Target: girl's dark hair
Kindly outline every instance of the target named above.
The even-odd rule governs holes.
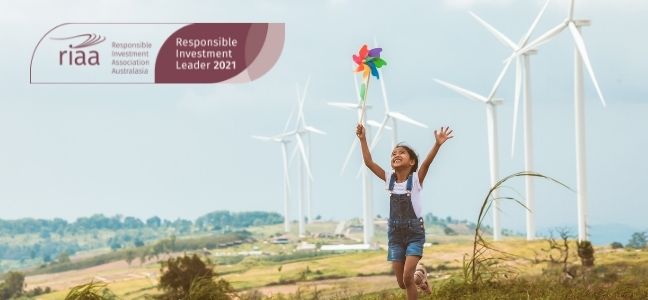
[[[418,156],[414,150],[408,145],[404,143],[400,142],[402,143],[398,143],[394,148],[394,149],[399,147],[403,148],[408,152],[409,156],[413,159],[415,163],[413,167],[411,169],[410,174],[416,171],[417,171],[419,160],[418,161]]]

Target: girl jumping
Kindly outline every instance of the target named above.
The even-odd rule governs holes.
[[[417,299],[417,286],[414,279],[415,270],[425,275],[424,268],[416,267],[422,256],[425,233],[422,214],[421,195],[422,185],[431,164],[442,144],[452,137],[452,131],[447,127],[434,131],[436,142],[423,162],[418,167],[418,156],[408,145],[398,144],[391,153],[391,171],[386,171],[373,161],[365,136],[365,127],[361,124],[357,124],[356,134],[360,141],[364,163],[374,174],[386,183],[386,187],[390,194],[390,214],[388,226],[388,253],[387,260],[391,262],[399,287],[406,290],[407,299]],[[418,286],[425,291],[430,292],[426,277],[422,279]]]

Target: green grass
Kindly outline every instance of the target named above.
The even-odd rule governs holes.
[[[518,238],[507,238],[501,242],[494,243],[498,249],[523,257],[512,262],[520,274],[514,279],[469,286],[465,285],[461,274],[463,254],[473,251],[472,237],[463,235],[455,236],[434,236],[427,239],[441,243],[424,249],[423,263],[430,269],[434,288],[433,296],[442,299],[453,299],[452,294],[461,299],[496,299],[521,298],[526,299],[527,292],[531,298],[552,299],[565,296],[584,297],[593,293],[608,293],[603,295],[614,297],[628,297],[643,296],[644,288],[632,288],[633,285],[648,285],[648,261],[648,253],[621,249],[613,250],[607,247],[595,248],[596,265],[591,272],[571,281],[563,281],[559,266],[548,263],[548,254],[541,250],[549,245],[541,240],[529,242]],[[215,272],[230,283],[240,294],[260,289],[266,289],[271,286],[288,284],[301,287],[299,293],[292,295],[292,299],[311,298],[315,296],[324,299],[345,299],[349,298],[364,299],[402,299],[403,295],[391,274],[391,266],[386,260],[386,252],[382,250],[350,253],[325,253],[293,252],[295,245],[277,245],[265,242],[269,239],[264,234],[274,234],[282,229],[282,224],[254,228],[250,230],[257,241],[253,243],[211,250],[211,258],[216,263]],[[159,293],[154,284],[149,279],[136,279],[130,278],[111,283],[107,286],[121,299],[143,299],[144,295]],[[138,273],[142,267],[132,267],[127,270],[109,270],[91,275],[104,276],[117,273]],[[575,244],[570,242],[569,264],[573,267],[579,265]],[[235,253],[254,250],[263,251],[271,256],[242,256]],[[59,291],[43,296],[38,299],[62,299],[68,291]],[[144,266],[148,271],[160,269],[158,264]],[[332,221],[329,225],[321,224],[322,230],[332,227]],[[341,280],[320,281],[329,278],[349,278]],[[589,278],[592,284],[578,278]]]

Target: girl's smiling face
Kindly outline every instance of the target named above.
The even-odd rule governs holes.
[[[395,170],[405,168],[412,169],[417,163],[411,156],[409,150],[402,146],[396,146],[392,152],[391,157],[391,167]]]

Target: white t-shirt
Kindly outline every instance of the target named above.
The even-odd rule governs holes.
[[[417,171],[412,174],[412,184],[411,199],[413,208],[415,213],[417,217],[423,217],[421,201],[421,197],[422,187],[419,180]],[[395,181],[394,187],[392,192],[395,194],[406,194],[407,190],[407,180],[400,183]],[[386,177],[385,186],[386,189],[389,193],[389,183],[391,179],[393,172],[392,170],[385,170],[385,179]]]

